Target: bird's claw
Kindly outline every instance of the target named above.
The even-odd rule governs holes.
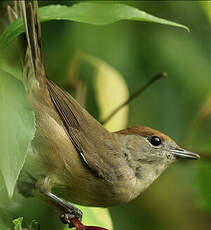
[[[70,207],[72,208],[66,213],[63,213],[60,217],[60,218],[62,222],[62,223],[70,225],[69,226],[69,228],[75,227],[75,226],[72,222],[73,219],[76,219],[80,221],[82,220],[82,215],[83,215],[81,211],[78,209],[74,207]]]
[[[81,216],[80,214],[79,218],[76,217],[75,213],[73,213],[69,212],[69,213],[62,214],[60,217],[61,221],[65,224],[68,224],[69,228],[71,228],[75,227],[76,229],[77,230],[107,230],[107,229],[95,226],[87,226],[82,224],[81,221],[82,213],[80,212]]]

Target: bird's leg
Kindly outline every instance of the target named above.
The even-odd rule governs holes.
[[[82,217],[82,212],[77,208],[69,203],[66,202],[52,193],[50,192],[47,193],[43,195],[46,196],[43,198],[52,204],[58,209],[59,209],[62,214],[61,213],[60,218],[63,224],[68,224],[70,228],[75,227],[71,220],[73,219],[73,218],[78,220],[81,221]]]
[[[18,189],[21,194],[27,197],[37,197],[55,207],[61,213],[60,216],[62,223],[67,224],[68,224],[69,228],[73,228],[74,227],[78,230],[105,230],[107,229],[95,226],[86,226],[81,223],[82,216],[82,212],[77,208],[69,203],[58,197],[54,194],[47,190],[42,186],[43,184],[47,185],[49,180],[46,176],[37,181],[34,179],[30,177],[32,181],[32,183],[27,182],[23,182],[23,181],[18,184]]]
[[[37,197],[42,200],[53,206],[61,213],[60,216],[61,221],[65,224],[68,224],[70,228],[75,227],[75,226],[71,221],[72,218],[76,219],[80,222],[82,218],[82,212],[77,208],[58,197],[52,193],[51,193],[49,188],[51,182],[50,178],[44,176],[38,180],[37,180],[30,175],[29,173],[24,174],[28,177],[24,178],[26,180],[20,180],[18,183],[18,189],[21,194],[25,197]]]
[[[76,229],[77,230],[107,230],[107,229],[95,226],[86,226],[81,223],[82,215],[82,214],[81,210],[80,210],[74,206],[66,202],[52,193],[50,192],[47,193],[43,195],[46,196],[43,198],[52,204],[61,211],[60,220],[61,218],[62,223],[67,224],[68,224],[69,228],[75,227]]]
[[[34,192],[34,196],[40,197],[40,198],[48,203],[53,206],[61,213],[60,216],[61,221],[65,224],[68,224],[70,228],[75,227],[71,220],[74,218],[78,220],[79,221],[81,221],[82,217],[82,213],[79,209],[62,199],[57,196],[51,192],[52,185],[52,181],[51,177],[45,176],[43,177],[42,177],[37,181],[36,186],[37,190],[35,191]]]

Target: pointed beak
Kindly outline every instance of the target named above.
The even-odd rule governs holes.
[[[183,149],[179,149],[179,148],[177,149],[172,149],[171,152],[176,158],[181,159],[189,159],[196,160],[200,158],[200,155],[196,153],[191,152]]]

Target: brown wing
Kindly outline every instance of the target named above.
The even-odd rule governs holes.
[[[66,92],[60,88],[54,83],[52,81],[48,81],[48,88],[50,95],[52,101],[62,121],[67,133],[71,140],[73,144],[80,154],[82,154],[86,162],[91,169],[96,172],[98,176],[102,177],[107,180],[113,180],[122,172],[117,172],[119,167],[118,166],[121,162],[119,147],[113,138],[113,134],[109,132],[98,122],[84,109]]]

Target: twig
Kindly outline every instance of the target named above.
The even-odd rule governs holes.
[[[101,124],[103,124],[103,125],[109,121],[114,115],[126,105],[130,103],[133,99],[140,95],[145,90],[157,80],[161,78],[165,78],[167,77],[167,73],[165,72],[161,72],[163,73],[160,73],[155,76],[151,79],[142,87],[135,92],[124,102],[111,112],[109,116],[108,114],[108,117],[102,121],[101,120]]]
[[[76,228],[76,230],[107,230],[107,229],[95,226],[86,226],[81,223],[77,218],[72,218],[71,221]]]

